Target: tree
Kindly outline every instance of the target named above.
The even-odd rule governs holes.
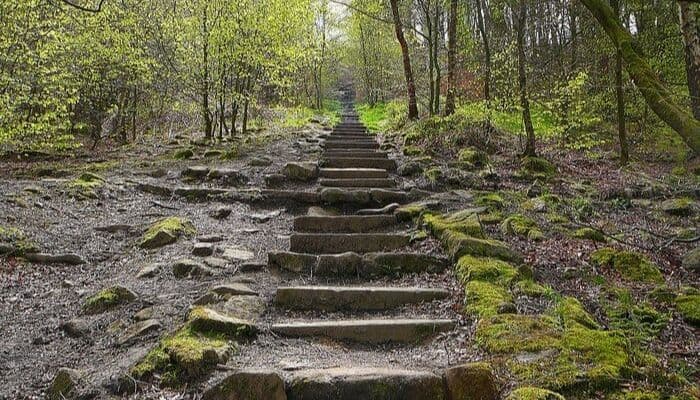
[[[627,138],[625,115],[625,106],[623,80],[623,76],[622,72],[623,68],[623,64],[622,55],[619,47],[616,51],[615,77],[615,81],[617,105],[617,117],[618,133],[620,148],[620,163],[625,166],[629,160],[629,148]],[[620,16],[620,0],[611,0],[611,5],[618,19]]]
[[[456,58],[457,48],[458,0],[450,0],[449,22],[448,29],[448,87],[445,106],[445,115],[450,115],[454,113],[455,109],[456,83]]]
[[[417,105],[415,84],[412,69],[408,44],[405,38],[398,4],[398,0],[390,0],[391,9],[392,13],[396,36],[401,48],[404,72],[406,83],[406,88],[408,100],[408,116],[409,120],[415,120],[419,117]]]
[[[700,6],[696,3],[682,0],[678,2],[679,10],[680,24],[684,42],[687,79],[693,114],[696,119],[700,119]]]
[[[518,72],[518,78],[520,94],[520,101],[523,123],[526,134],[526,146],[524,151],[524,155],[529,156],[536,156],[535,135],[531,117],[529,97],[528,92],[526,68],[527,60],[525,50],[525,35],[527,20],[528,8],[525,0],[519,0],[518,4],[517,13],[515,17],[517,34]]]

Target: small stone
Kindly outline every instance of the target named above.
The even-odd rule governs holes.
[[[87,322],[83,319],[75,318],[64,323],[59,326],[59,329],[66,333],[67,336],[74,338],[82,338],[88,336],[90,333],[90,328]]]
[[[231,214],[232,213],[232,209],[227,207],[220,207],[215,210],[209,213],[209,216],[214,219],[220,220],[228,218]]]
[[[249,261],[255,257],[254,253],[245,249],[237,248],[228,248],[224,251],[223,258],[232,261]]]
[[[210,173],[210,168],[205,166],[191,166],[182,171],[181,176],[185,178],[196,179],[203,179]]]
[[[203,400],[257,399],[276,400],[286,400],[285,385],[280,375],[273,371],[257,370],[252,371],[241,371],[233,373],[212,387],[206,389],[203,396]]]
[[[202,276],[209,276],[213,274],[211,270],[202,264],[196,261],[189,259],[183,259],[174,263],[172,267],[173,273],[176,278],[188,278]]]
[[[22,190],[28,193],[36,194],[40,194],[44,191],[43,190],[41,187],[35,185],[31,185],[27,186]]]
[[[138,297],[136,293],[125,287],[116,285],[102,290],[86,299],[85,303],[83,305],[83,311],[87,314],[96,314],[105,312],[115,307],[135,301]]]
[[[50,400],[62,400],[76,397],[75,394],[82,380],[83,373],[77,370],[68,368],[60,368],[56,374],[47,392],[47,398]]]
[[[62,281],[61,286],[65,288],[71,288],[76,284],[72,281],[67,279]]]
[[[258,167],[263,167],[271,165],[273,163],[272,160],[267,157],[253,157],[255,158],[251,158],[248,164],[249,166]]]
[[[499,304],[497,311],[498,314],[517,314],[517,308],[515,304],[510,302],[506,302]]]
[[[241,264],[238,268],[240,272],[244,273],[248,273],[257,272],[264,270],[267,265],[265,263],[253,262],[248,262]]]
[[[259,223],[265,223],[276,217],[280,216],[282,212],[282,210],[277,210],[268,213],[260,214],[251,214],[250,217],[254,222]]]
[[[143,267],[137,274],[137,278],[143,279],[144,278],[151,278],[158,274],[160,270],[161,266],[160,264],[156,264],[154,263]]]
[[[445,370],[445,381],[447,389],[447,400],[497,400],[499,392],[490,365],[486,363],[471,363],[455,367]]]
[[[682,267],[690,271],[694,271],[696,272],[700,271],[700,247],[699,247],[689,252],[683,257],[682,262]]]
[[[121,232],[127,232],[127,233],[132,229],[132,225],[120,224],[113,224],[115,225],[110,225],[95,227],[95,231],[101,232],[105,232],[113,234]]]
[[[23,256],[29,261],[42,264],[57,264],[80,265],[87,263],[83,258],[76,254],[60,254],[52,255],[54,254],[36,253],[28,253]]]
[[[134,314],[133,318],[137,321],[143,321],[148,320],[153,318],[154,314],[154,308],[152,307],[147,307]]]
[[[234,169],[223,168],[219,168],[210,170],[206,177],[209,180],[216,180],[220,181],[225,184],[230,185],[238,185],[246,183],[249,179],[239,171]]]
[[[126,345],[132,343],[140,337],[156,331],[158,331],[162,328],[162,324],[158,320],[152,319],[148,319],[150,320],[140,321],[130,326],[118,340],[118,345]]]
[[[212,244],[208,243],[196,243],[194,246],[192,253],[194,256],[203,257],[212,256],[210,255],[214,254],[215,248]]]
[[[224,296],[249,295],[253,295],[257,297],[258,293],[247,286],[241,283],[233,283],[227,284],[219,285],[211,289],[212,292],[218,294],[216,295]]]
[[[693,201],[688,198],[679,198],[675,199],[669,199],[661,203],[661,209],[668,214],[676,216],[690,216],[693,212]]]
[[[285,175],[279,174],[270,174],[264,176],[264,180],[267,187],[276,187],[281,185],[286,182],[287,178]]]
[[[227,267],[229,263],[229,261],[228,260],[216,257],[207,257],[202,261],[208,266],[214,268],[223,269]]]
[[[206,235],[197,237],[197,241],[204,243],[216,243],[224,241],[224,237],[220,235]]]

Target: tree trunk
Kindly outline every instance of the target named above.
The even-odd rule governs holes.
[[[491,63],[491,54],[488,35],[485,22],[484,9],[482,4],[482,0],[476,0],[477,12],[477,22],[481,37],[484,50],[484,54],[485,58],[484,63],[484,98],[488,103],[490,100]]]
[[[415,84],[410,59],[408,45],[404,36],[403,29],[401,22],[398,5],[398,0],[390,0],[396,35],[401,48],[405,78],[406,79],[408,100],[408,117],[410,120],[414,120],[418,119],[418,112],[415,89]]]
[[[626,130],[625,111],[624,89],[623,86],[623,77],[622,73],[623,63],[621,51],[617,48],[616,55],[615,78],[617,106],[617,112],[618,132],[620,148],[620,161],[621,165],[626,165],[629,160],[629,150]],[[610,3],[619,21],[620,13],[620,0],[611,0]]]
[[[203,61],[202,92],[202,105],[201,103],[203,122],[203,127],[206,138],[212,138],[212,120],[209,107],[209,50],[208,43],[209,39],[208,20],[207,22],[208,14],[208,7],[205,6],[203,13],[202,27],[203,41]]]
[[[456,60],[457,46],[458,0],[450,0],[450,7],[448,27],[448,87],[445,106],[445,115],[450,115],[454,113],[455,109],[456,83]]]
[[[526,135],[526,146],[523,154],[529,156],[535,156],[536,154],[534,129],[532,124],[527,86],[525,45],[524,40],[527,15],[527,8],[525,0],[520,0],[517,21],[517,41],[518,63],[518,77],[520,93],[520,99],[522,111],[522,117]]]
[[[615,45],[621,52],[628,73],[652,110],[665,122],[681,136],[684,141],[696,154],[700,154],[700,122],[673,100],[673,94],[659,79],[646,60],[638,51],[631,35],[618,20],[610,6],[601,0],[581,0],[601,25]]]
[[[679,6],[680,24],[685,46],[685,51],[686,67],[689,92],[691,99],[692,109],[694,117],[700,120],[700,12],[698,4],[693,4],[687,1],[679,1]]]
[[[439,56],[441,29],[440,30],[441,12],[440,3],[436,1],[433,32],[434,41],[433,50],[433,63],[435,71],[434,92],[434,102],[433,106],[434,114],[439,114],[440,112],[441,77],[441,70]]]

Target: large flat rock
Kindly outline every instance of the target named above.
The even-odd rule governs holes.
[[[288,400],[420,400],[445,400],[445,395],[442,378],[430,372],[394,369],[360,368],[349,369],[345,368],[335,368],[323,370],[306,370],[291,377],[288,386],[287,396]]]
[[[338,340],[372,344],[387,343],[416,343],[442,332],[449,331],[455,328],[455,322],[450,320],[402,319],[378,319],[376,320],[350,320],[328,321],[298,322],[272,325],[271,330],[277,334],[292,337],[323,337]]]
[[[322,168],[320,171],[320,177],[330,179],[349,179],[356,178],[365,179],[380,179],[388,177],[388,173],[385,169],[365,168]]]
[[[392,250],[407,246],[410,242],[410,236],[402,234],[377,233],[373,234],[318,234],[296,233],[291,235],[290,240],[290,248],[292,252],[296,252],[316,254],[334,254],[348,252],[353,252],[362,253]]]
[[[330,187],[342,187],[365,188],[389,188],[397,186],[394,180],[386,178],[352,178],[350,179],[320,179],[319,183],[321,186]]]
[[[294,219],[294,229],[296,232],[313,233],[363,233],[370,232],[385,228],[391,227],[397,224],[397,218],[393,215],[350,215],[348,216],[302,216]]]
[[[423,303],[446,298],[449,294],[448,290],[440,289],[407,287],[403,288],[391,287],[359,287],[337,286],[299,286],[295,287],[281,287],[276,290],[275,304],[286,309],[301,310],[343,311],[348,310],[370,311],[389,310],[403,305]]]
[[[390,159],[376,158],[343,157],[323,157],[322,166],[328,168],[370,168],[385,169],[391,171],[395,170],[397,166],[395,161]]]
[[[363,149],[330,149],[324,152],[324,157],[327,158],[377,158],[384,159],[388,158],[388,154],[386,152]]]
[[[347,140],[345,141],[327,141],[323,143],[323,147],[327,149],[351,149],[355,148],[360,149],[378,149],[380,145],[376,142],[372,141],[363,142],[365,141],[355,141]]]

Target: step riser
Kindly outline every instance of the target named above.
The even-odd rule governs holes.
[[[320,177],[331,179],[383,179],[388,177],[388,173],[386,170],[376,169],[322,169],[320,171]]]
[[[348,216],[326,217],[306,216],[294,218],[294,231],[306,233],[364,233],[374,231],[378,229],[390,227],[397,224],[397,219],[392,215],[382,215],[378,216]]]
[[[360,149],[354,150],[348,150],[344,151],[338,150],[329,150],[324,152],[324,158],[367,158],[386,159],[388,158],[388,154],[384,152],[380,152],[368,151]]]
[[[320,179],[319,182],[321,186],[328,187],[358,188],[389,188],[397,186],[394,181],[390,179]]]
[[[408,246],[410,238],[406,235],[380,234],[293,234],[290,238],[291,245],[290,248],[292,252],[316,254],[338,254],[352,251],[358,253],[389,251]]]
[[[272,325],[271,330],[277,334],[292,337],[324,337],[337,340],[376,344],[383,343],[413,343],[421,341],[442,332],[452,330],[455,326],[454,322],[445,320],[431,321],[399,320],[387,320],[385,321],[345,321]]]
[[[390,310],[408,304],[418,304],[447,298],[449,294],[447,290],[408,288],[371,288],[367,287],[361,288],[335,287],[283,287],[276,290],[275,304],[279,307],[291,310],[356,311],[377,311]]]
[[[351,142],[327,142],[322,145],[326,149],[378,149],[379,145],[375,142],[364,143],[358,142],[359,143]]]
[[[395,160],[376,158],[325,158],[322,162],[322,166],[330,168],[370,168],[385,169],[391,171],[396,170],[397,166]]]

